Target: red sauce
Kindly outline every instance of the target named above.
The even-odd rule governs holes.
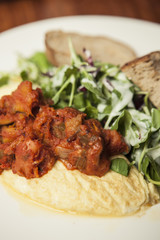
[[[20,84],[16,91],[13,92],[12,95],[2,97],[0,101],[0,173],[4,170],[11,169],[15,173],[28,179],[42,176],[48,172],[54,165],[57,160],[61,160],[63,162],[67,169],[72,170],[77,169],[83,173],[90,175],[102,176],[110,169],[110,162],[109,158],[114,155],[129,151],[128,148],[121,135],[116,130],[107,130],[103,129],[99,121],[92,119],[86,119],[86,114],[83,113],[73,108],[55,109],[46,102],[40,89],[33,90],[31,82],[25,81]]]

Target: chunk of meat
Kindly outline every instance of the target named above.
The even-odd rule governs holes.
[[[8,113],[6,114],[0,114],[0,125],[7,125],[13,123],[15,120],[15,115],[13,114]]]
[[[127,150],[127,146],[124,142],[120,134],[116,135],[115,131],[111,132],[109,131],[107,142],[105,142],[105,138],[107,133],[102,127],[99,121],[92,119],[88,119],[90,120],[79,121],[79,126],[75,123],[76,130],[72,132],[72,136],[74,136],[73,141],[69,141],[64,139],[55,147],[55,153],[57,157],[61,159],[68,169],[77,169],[86,174],[91,175],[102,176],[109,170],[110,166],[110,161],[109,157],[115,154],[116,144],[118,148],[116,153],[121,154],[124,150]],[[73,122],[68,120],[68,128],[72,128]],[[113,146],[111,144],[113,138]],[[73,117],[74,120],[77,117]],[[79,131],[76,131],[78,127]],[[69,126],[70,122],[71,126]]]
[[[108,149],[109,155],[113,156],[121,153],[128,153],[129,149],[127,144],[125,142],[121,134],[119,133],[115,130],[103,130],[104,138],[105,140],[105,144]]]
[[[9,125],[11,126],[3,126],[1,129],[1,133],[2,143],[5,143],[14,141],[21,133],[22,132],[18,131],[14,125]]]
[[[7,155],[3,154],[3,158],[1,155],[0,162],[0,169],[1,173],[3,170],[7,170],[11,169],[13,158],[14,158],[13,155]]]
[[[82,123],[83,117],[85,117],[81,114],[79,114],[75,117],[71,118],[66,118],[65,123],[65,133],[67,138],[68,138],[74,135],[79,131],[80,131],[80,126]]]
[[[76,109],[70,107],[66,107],[62,109],[57,109],[56,112],[57,116],[64,118],[64,120],[68,119],[68,118],[72,119],[71,118],[75,117],[79,114],[83,114],[81,115],[85,116],[87,115],[81,112]]]
[[[45,107],[42,107],[37,115],[35,120],[33,124],[33,129],[38,137],[39,138],[41,139],[43,143],[49,146],[53,146],[51,147],[53,148],[59,143],[61,138],[63,138],[64,135],[65,137],[64,127],[64,123],[63,118],[59,117],[57,117],[56,112],[53,108],[47,106],[43,106]]]
[[[1,141],[3,143],[12,142],[20,136],[22,135],[24,136],[26,135],[32,137],[34,136],[33,127],[33,123],[34,119],[31,117],[26,117],[24,114],[20,113],[16,113],[14,116],[14,123],[9,125],[5,125],[1,127],[0,131]]]
[[[12,95],[7,96],[3,96],[0,101],[0,109],[3,109],[3,111],[9,111],[10,113],[23,112],[27,114],[25,115],[33,115],[32,110],[37,107],[44,102],[44,101],[41,89],[32,90],[32,83],[28,81],[24,81],[26,82],[22,82],[18,87],[12,94]]]
[[[20,142],[16,148],[15,155],[15,159],[12,165],[12,169],[13,173],[16,173],[21,176],[25,176],[28,179],[33,178],[40,177],[48,172],[53,166],[55,162],[55,159],[52,152],[41,144],[38,140],[33,140],[29,138],[27,138],[22,142]]]

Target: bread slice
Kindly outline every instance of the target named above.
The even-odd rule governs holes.
[[[151,101],[155,107],[160,108],[160,51],[154,51],[156,52],[151,52],[151,53],[142,57],[136,59],[126,64],[121,68],[122,70],[127,76],[129,78],[143,91],[145,91],[149,93],[149,97]]]
[[[124,44],[107,37],[99,36],[89,36],[71,32],[53,31],[51,31],[46,33],[45,37],[46,53],[48,59],[53,65],[58,66],[65,64],[69,64],[71,63],[70,52],[69,53],[68,39],[71,38],[73,46],[77,54],[81,55],[85,58],[83,51],[83,47],[90,51],[93,58],[93,60],[99,60],[97,61],[107,62],[122,66],[123,64],[136,58],[136,55],[134,51],[128,46]]]

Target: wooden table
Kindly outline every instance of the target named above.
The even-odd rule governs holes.
[[[103,15],[122,16],[140,19],[146,20],[158,23],[160,23],[160,0],[96,0],[36,0],[0,0],[0,32],[4,31],[17,26],[27,23],[48,18],[64,16],[77,15],[91,15],[89,14]]]

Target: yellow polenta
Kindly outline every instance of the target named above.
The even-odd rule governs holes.
[[[25,178],[12,173],[12,171],[4,171],[1,177],[5,183],[17,192],[26,196],[34,201],[58,210],[69,211],[79,214],[86,214],[108,216],[121,216],[133,214],[139,210],[144,206],[150,204],[154,204],[159,200],[159,195],[155,187],[150,183],[148,184],[134,166],[132,168],[128,177],[123,176],[115,172],[110,171],[104,176],[100,178],[95,176],[88,176],[76,170],[72,171],[66,169],[62,163],[58,161],[49,173],[40,178],[28,180]]]

